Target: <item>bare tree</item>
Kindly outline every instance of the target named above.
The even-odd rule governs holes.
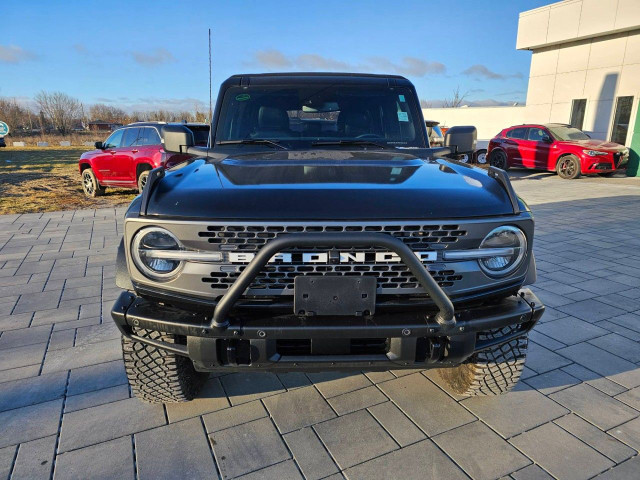
[[[196,122],[204,123],[208,123],[209,121],[208,116],[208,112],[204,110],[204,107],[201,102],[195,102],[194,107],[193,121]]]
[[[30,129],[31,119],[31,113],[28,108],[21,105],[13,98],[0,98],[0,119],[8,124],[13,132]]]
[[[41,91],[34,98],[42,113],[59,133],[64,134],[68,133],[71,129],[74,121],[78,120],[82,114],[82,105],[80,101],[62,92],[51,92]]]
[[[424,99],[420,99],[420,107],[423,108],[432,108],[433,105],[432,102],[428,101]]]
[[[460,88],[458,85],[453,92],[453,97],[444,100],[442,106],[445,108],[455,108],[460,107],[468,96],[469,92],[460,93]]]
[[[121,109],[116,107],[103,104],[93,104],[89,110],[89,116],[91,120],[98,120],[115,123],[127,123],[128,119],[128,115]]]

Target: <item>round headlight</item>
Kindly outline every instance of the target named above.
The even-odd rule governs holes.
[[[502,226],[496,228],[489,233],[481,243],[480,248],[490,248],[511,249],[512,253],[502,256],[495,256],[478,259],[480,266],[485,273],[492,276],[505,276],[511,273],[520,266],[526,254],[527,248],[527,244],[526,237],[521,229],[511,226]]]
[[[182,261],[168,258],[163,258],[162,252],[170,250],[181,250],[181,244],[173,234],[165,229],[157,227],[149,227],[140,230],[135,236],[132,243],[132,257],[138,269],[148,277],[155,280],[167,280],[174,277],[182,264]]]

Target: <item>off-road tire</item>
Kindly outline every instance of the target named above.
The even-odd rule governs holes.
[[[123,356],[126,373],[133,392],[139,398],[150,403],[174,403],[190,401],[197,395],[208,376],[208,373],[197,372],[189,358],[159,349],[143,343],[130,340],[123,336],[122,341]],[[180,343],[175,335],[143,329],[138,329],[133,332],[139,336],[168,343]]]
[[[494,167],[499,168],[505,171],[509,169],[508,159],[506,153],[501,150],[495,150],[491,152],[489,160],[489,164]]]
[[[85,168],[82,172],[82,185],[83,191],[88,198],[93,198],[104,195],[105,191],[105,187],[101,187],[94,173],[91,168]]]
[[[477,353],[464,363],[454,368],[440,369],[439,373],[441,377],[452,392],[459,395],[472,396],[494,396],[506,393],[516,385],[524,368],[528,343],[528,337],[524,336],[501,345]],[[486,340],[506,335],[512,332],[514,327],[506,327],[479,333],[478,340]]]
[[[570,180],[579,178],[581,175],[581,166],[579,158],[573,154],[569,154],[562,157],[558,160],[556,168],[557,175],[561,178]]]

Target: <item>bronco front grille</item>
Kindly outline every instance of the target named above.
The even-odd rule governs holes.
[[[325,275],[348,276],[373,276],[377,278],[377,287],[379,291],[391,289],[422,289],[417,280],[405,265],[364,264],[350,265],[329,265],[325,264],[303,265],[270,265],[265,268],[249,288],[253,290],[278,290],[293,293],[295,276],[302,275],[320,276]],[[238,267],[239,272],[211,272],[210,276],[202,278],[203,282],[210,284],[213,289],[226,290],[233,284],[245,266]],[[456,274],[455,270],[439,270],[430,272],[441,287],[452,287],[458,281],[462,279],[462,275]]]
[[[335,225],[295,226],[240,226],[210,225],[197,233],[200,238],[206,238],[209,244],[220,250],[251,252],[256,252],[269,241],[281,235],[290,233],[351,232],[377,232],[389,234],[401,240],[413,249],[427,248],[434,244],[449,244],[456,243],[460,237],[465,236],[467,232],[456,225],[426,225],[422,224],[400,225],[349,225],[345,226]]]
[[[434,225],[417,224],[315,225],[268,225],[264,226],[250,225],[207,225],[204,230],[198,231],[198,236],[207,240],[214,250],[256,253],[269,241],[284,235],[296,233],[349,232],[372,232],[385,233],[401,240],[414,251],[429,250],[436,244],[454,244],[468,233],[457,224]],[[325,275],[348,276],[376,276],[378,293],[383,294],[422,292],[422,288],[415,277],[404,264],[372,261],[350,264],[304,263],[300,260],[289,263],[273,262],[267,265],[249,288],[248,295],[293,294],[295,277],[299,275],[321,276]],[[214,290],[225,291],[232,285],[246,266],[234,264],[233,268],[217,269],[201,279]],[[443,269],[441,264],[439,269],[434,269],[431,274],[441,287],[452,287],[463,277],[451,269]],[[283,252],[326,250],[331,246],[324,247],[319,246],[287,249]],[[372,247],[345,249],[349,251],[372,251],[377,249]]]

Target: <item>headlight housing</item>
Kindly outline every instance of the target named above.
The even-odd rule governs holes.
[[[146,276],[154,280],[165,281],[175,277],[182,266],[183,261],[178,259],[164,258],[163,252],[178,250],[182,250],[182,245],[172,233],[165,229],[158,227],[146,227],[137,232],[132,241],[131,250],[132,257],[137,268]]]
[[[480,249],[487,248],[493,248],[512,249],[512,253],[508,255],[482,258],[478,260],[481,269],[488,275],[494,277],[503,277],[515,271],[522,263],[526,255],[527,249],[527,241],[524,232],[518,228],[513,226],[500,226],[491,231],[484,239],[480,245]]]
[[[608,152],[598,151],[596,150],[584,149],[583,152],[585,154],[592,157],[600,156],[604,156],[608,155]]]

